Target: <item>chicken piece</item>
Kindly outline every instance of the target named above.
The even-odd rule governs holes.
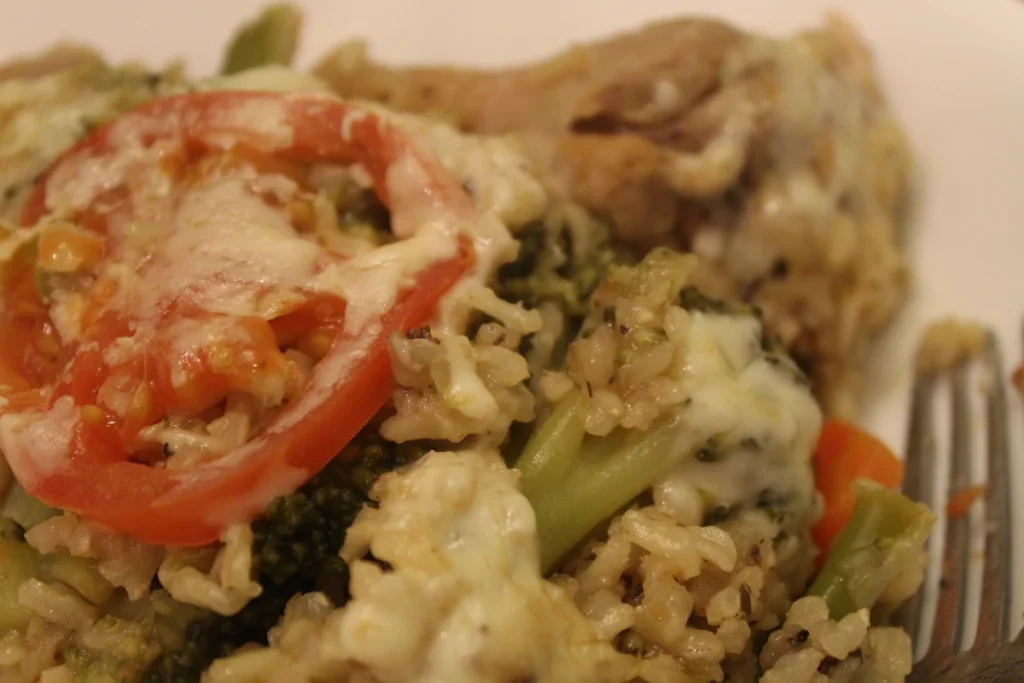
[[[344,44],[320,61],[315,72],[345,98],[376,100],[398,110],[438,116],[474,133],[516,135],[551,190],[613,220],[618,240],[642,250],[661,243],[692,250],[703,257],[695,282],[712,296],[745,300],[762,309],[768,328],[813,376],[816,392],[829,413],[848,416],[855,412],[859,371],[873,338],[905,300],[907,273],[899,246],[901,212],[911,161],[902,129],[887,108],[868,52],[851,26],[834,16],[823,27],[782,41],[755,36],[716,21],[690,18],[665,21],[626,34],[574,47],[541,63],[499,70],[429,67],[393,68],[371,61],[363,43]]]
[[[724,23],[686,19],[656,24],[640,31],[589,45],[578,45],[542,64],[503,71],[478,71],[454,68],[393,69],[368,60],[364,43],[346,43],[322,60],[315,72],[345,97],[376,100],[398,110],[439,116],[463,129],[484,134],[528,132],[530,152],[549,173],[552,185],[600,212],[610,214],[631,242],[670,231],[678,213],[674,193],[661,177],[672,148],[656,138],[683,112],[715,88],[725,61],[746,39]],[[695,147],[694,140],[684,140],[684,146]],[[640,134],[651,128],[652,136]]]
[[[652,89],[658,80],[671,81],[677,90],[677,105],[684,108],[716,85],[719,70],[726,57],[744,40],[743,35],[723,24],[711,21],[685,19],[655,24],[639,32],[622,35],[597,43],[576,46],[541,64],[504,71],[484,71],[456,68],[421,68],[395,69],[368,61],[364,43],[346,43],[323,59],[317,69],[319,75],[348,96],[377,100],[397,109],[436,114],[453,114],[458,126],[495,134],[527,128],[558,132],[569,129],[575,121],[617,111],[636,123],[664,120],[671,111],[658,112],[651,102],[657,99]]]

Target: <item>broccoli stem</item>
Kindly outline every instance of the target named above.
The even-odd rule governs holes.
[[[515,465],[521,473],[523,491],[535,510],[540,541],[542,570],[548,572],[598,525],[609,518],[667,474],[694,452],[692,445],[679,443],[681,433],[678,416],[667,418],[645,430],[619,430],[606,437],[585,436],[584,431],[585,397],[575,389],[559,403],[528,443]]]
[[[873,607],[891,581],[917,557],[931,530],[935,517],[926,506],[912,501],[897,492],[866,484],[861,485],[851,519],[843,528],[833,545],[826,564],[810,589],[810,594],[824,598],[834,619],[838,619],[860,609]]]
[[[228,75],[252,68],[269,65],[290,65],[297,47],[302,16],[299,10],[289,3],[279,3],[266,7],[257,18],[241,27],[233,38],[225,54],[222,73]]]
[[[531,498],[543,496],[545,487],[552,481],[562,481],[579,461],[585,435],[585,412],[586,406],[582,392],[574,390],[557,404],[553,412],[530,438],[515,466],[521,473],[520,483],[524,494]]]

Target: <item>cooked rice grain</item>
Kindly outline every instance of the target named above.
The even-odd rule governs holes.
[[[71,671],[66,666],[61,665],[46,670],[42,672],[39,678],[39,683],[75,683],[74,677]]]
[[[631,510],[611,523],[607,540],[591,549],[588,562],[575,564],[571,575],[556,579],[573,591],[578,605],[603,636],[619,643],[632,642],[647,657],[666,657],[675,663],[677,674],[695,681],[721,681],[728,671],[733,676],[751,652],[753,635],[777,627],[789,604],[790,589],[779,575],[774,546],[781,529],[763,512],[745,512],[719,526],[685,525],[653,507]]]
[[[931,322],[922,335],[915,355],[915,368],[918,373],[924,375],[932,375],[952,368],[958,364],[980,355],[984,350],[988,333],[986,327],[977,322],[953,318],[946,318]]]
[[[0,683],[37,683],[42,673],[59,665],[59,654],[68,643],[72,635],[70,630],[39,617],[35,617],[30,620],[23,634],[14,633],[4,638],[3,649],[5,664],[0,667]]]
[[[472,342],[465,336],[441,332],[439,339],[428,333],[410,336],[393,335],[389,341],[394,373],[399,386],[394,395],[396,414],[385,421],[380,434],[390,441],[401,442],[420,439],[434,439],[457,443],[473,435],[482,446],[495,446],[503,441],[513,421],[528,422],[534,418],[534,397],[525,384],[530,375],[526,360],[515,350],[524,330],[531,331],[539,328],[539,318],[535,319],[518,306],[515,313],[504,317],[515,325],[517,315],[529,325],[513,329],[494,323],[484,324]]]
[[[185,549],[172,549],[159,567],[158,576],[161,584],[175,600],[207,609],[222,615],[232,615],[238,613],[249,601],[262,593],[261,585],[251,579],[253,533],[249,524],[235,524],[228,528],[223,535],[224,545],[217,551],[208,569],[204,571],[210,554],[210,549],[191,550]]]
[[[463,451],[458,453],[430,453],[406,471],[384,475],[373,490],[380,507],[364,509],[347,535],[341,556],[350,564],[352,600],[335,610],[320,595],[293,598],[279,627],[272,632],[271,647],[238,654],[215,663],[207,673],[206,683],[302,683],[325,681],[384,683],[427,681],[457,681],[487,683],[590,681],[597,683],[618,683],[638,677],[659,683],[687,683],[683,677],[658,675],[658,663],[622,655],[600,638],[563,589],[540,577],[534,513],[517,487],[517,478],[496,452]]]
[[[114,586],[124,588],[130,598],[139,599],[148,593],[157,570],[165,555],[164,548],[137,542],[125,536],[102,530],[71,513],[66,513],[34,526],[26,532],[25,539],[31,546],[45,554],[52,553],[64,548],[73,556],[95,560],[99,574]]]
[[[903,680],[910,671],[912,657],[909,636],[901,630],[893,628],[869,628],[869,617],[866,610],[852,613],[837,622],[829,618],[828,607],[820,597],[805,597],[794,602],[781,629],[771,635],[761,653],[760,660],[765,672],[761,683],[818,683],[824,681],[854,680],[875,683],[894,683]]]
[[[83,599],[78,593],[64,585],[45,583],[37,579],[30,579],[19,585],[18,598],[20,603],[42,618],[71,630],[81,629],[97,618],[98,612],[95,606]]]

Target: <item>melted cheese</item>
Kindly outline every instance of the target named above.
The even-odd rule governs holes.
[[[537,217],[546,198],[537,181],[525,182],[520,159],[491,142],[482,153],[448,128],[415,124],[408,116],[395,121],[420,133],[429,133],[432,151],[440,148],[451,164],[485,188],[482,217],[453,205],[453,197],[438,196],[419,149],[412,148],[393,162],[387,173],[387,190],[394,212],[393,230],[401,241],[323,268],[322,249],[295,236],[284,217],[247,193],[241,181],[219,183],[188,194],[170,226],[159,229],[169,235],[161,244],[159,256],[147,265],[147,274],[131,288],[146,298],[144,309],[155,309],[170,296],[190,291],[198,306],[211,311],[241,315],[258,314],[254,301],[257,291],[302,289],[332,294],[348,299],[347,331],[354,334],[393,305],[400,290],[414,284],[414,275],[431,264],[455,256],[458,235],[468,236],[476,252],[475,271],[446,300],[439,322],[442,327],[462,327],[470,310],[463,300],[467,291],[489,279],[497,267],[515,257],[517,245],[498,215],[524,221]],[[142,244],[139,260],[148,260],[152,244],[138,232],[141,223],[168,219],[158,207],[166,203],[171,186],[156,162],[167,150],[158,145],[143,147],[142,138],[187,124],[179,120],[114,126],[110,137],[120,148],[119,155],[79,159],[62,167],[49,181],[48,208],[59,212],[83,209],[107,190],[126,183],[136,198],[133,214],[144,218],[115,226],[120,238]],[[280,103],[261,101],[210,115],[222,127],[247,126],[283,146],[292,138],[283,128],[284,109]],[[366,114],[357,110],[342,120],[341,136],[351,135],[351,125]],[[494,169],[504,170],[507,177],[495,177]],[[170,118],[187,116],[173,111]]]
[[[22,414],[0,414],[0,449],[21,484],[27,488],[36,480],[60,470],[65,464],[78,420],[78,411],[70,397],[64,397],[57,401],[52,409],[46,412]]]
[[[114,252],[101,274],[120,285],[114,303],[133,323],[132,333],[105,351],[105,361],[116,366],[150,343],[169,302],[187,299],[191,306],[213,314],[245,316],[268,314],[267,300],[317,292],[343,297],[348,303],[346,314],[347,347],[323,360],[301,396],[261,436],[202,470],[175,471],[172,475],[183,487],[199,484],[244,460],[268,440],[292,427],[320,404],[359,368],[381,334],[379,319],[394,303],[401,289],[414,285],[416,274],[430,265],[455,256],[460,236],[468,239],[476,253],[475,270],[447,296],[438,315],[440,327],[462,329],[470,312],[469,294],[490,279],[497,267],[515,257],[517,245],[505,224],[536,220],[546,208],[547,197],[520,157],[502,142],[464,138],[447,127],[377,112],[439,154],[460,179],[473,187],[479,216],[450,187],[436,181],[418,141],[392,162],[385,177],[397,242],[338,261],[321,246],[296,234],[285,211],[268,206],[256,193],[268,191],[283,199],[296,191],[286,178],[248,173],[209,178],[179,198],[158,161],[177,144],[172,141],[143,145],[143,140],[165,136],[192,124],[188,110],[177,110],[160,119],[124,120],[110,128],[110,144],[119,153],[93,158],[84,156],[62,166],[48,181],[48,206],[56,214],[84,209],[106,191],[124,185],[131,191],[131,211],[110,215],[109,233]],[[63,406],[45,415],[6,418],[0,442],[27,483],[67,456],[68,432],[79,419],[74,406]],[[285,107],[272,101],[211,113],[213,123],[226,131],[219,143],[228,146],[232,126],[253,130],[279,147],[290,144],[294,136],[285,124]],[[235,522],[275,497],[295,489],[309,474],[293,467],[243,501],[210,501],[209,520],[215,523]],[[172,354],[185,360],[210,341],[222,341],[229,331],[182,320],[161,331],[172,340]],[[52,313],[67,344],[79,339],[82,298],[56,293]],[[357,114],[344,119],[339,135],[350,135]],[[39,448],[45,469],[34,463]],[[63,430],[48,429],[59,419]]]
[[[47,207],[51,212],[64,213],[79,211],[91,205],[103,192],[126,185],[138,198],[164,198],[172,189],[170,181],[161,168],[158,160],[178,147],[177,134],[195,124],[194,114],[184,108],[184,102],[178,101],[178,108],[170,108],[162,117],[132,117],[116,120],[107,133],[109,143],[118,153],[99,156],[82,155],[59,166],[47,184]],[[287,122],[287,110],[284,102],[268,98],[254,101],[231,102],[222,106],[211,106],[205,111],[203,125],[207,130],[203,141],[216,147],[228,148],[237,143],[240,137],[259,139],[261,148],[269,150],[286,148],[292,143],[294,132]],[[168,138],[152,144],[144,143],[154,138]]]
[[[157,144],[150,148],[144,148],[136,135],[129,144],[123,144],[118,154],[100,157],[80,156],[66,162],[57,167],[47,181],[47,209],[54,214],[68,214],[83,210],[92,204],[98,196],[105,192],[127,184],[131,188],[145,188],[150,195],[165,196],[170,190],[170,184],[155,162],[163,151],[169,151],[175,146],[171,143]]]
[[[471,312],[468,297],[471,292],[488,283],[500,266],[514,259],[520,247],[510,232],[543,216],[548,207],[548,195],[523,155],[516,149],[511,140],[464,135],[445,124],[424,118],[392,113],[378,105],[365,104],[368,109],[392,122],[416,140],[421,141],[446,169],[468,186],[478,216],[471,226],[463,226],[463,233],[471,238],[476,258],[474,269],[444,299],[433,324],[439,331],[458,333],[463,329]],[[396,184],[410,184],[410,178],[402,170],[395,168]]]
[[[789,361],[766,354],[759,345],[760,323],[754,317],[697,313],[693,314],[682,344],[686,351],[676,372],[683,378],[691,404],[681,413],[694,448],[713,442],[716,457],[709,460],[688,459],[662,487],[696,487],[711,506],[751,505],[766,491],[780,499],[780,506],[802,518],[815,502],[813,474],[808,464],[820,428],[821,412],[807,388],[796,379],[796,368],[786,367]],[[661,493],[672,496],[670,489]]]
[[[364,509],[347,535],[342,555],[351,567],[351,599],[342,609],[318,611],[308,619],[294,613],[298,604],[309,599],[300,595],[286,613],[285,622],[271,633],[272,648],[256,648],[216,662],[205,675],[210,683],[273,681],[300,683],[324,680],[359,680],[417,683],[491,683],[529,680],[541,683],[580,681],[615,683],[644,675],[644,660],[617,652],[581,614],[566,591],[540,576],[535,516],[529,503],[517,488],[517,473],[508,469],[497,454],[466,451],[458,453],[430,453],[410,469],[384,477],[373,491],[380,507]],[[387,572],[365,558],[368,554],[391,565]]]
[[[223,147],[231,147],[237,140],[239,131],[244,131],[246,137],[256,137],[264,149],[285,149],[293,145],[294,131],[288,121],[287,103],[279,99],[266,98],[231,103],[219,108],[214,107],[209,114],[210,122],[206,124],[224,130]]]
[[[180,86],[174,77],[166,75],[156,87],[142,69],[109,69],[89,59],[87,63],[44,76],[25,78],[8,78],[0,82],[0,175],[0,211],[13,213],[19,208],[27,190],[58,155],[85,135],[92,124],[109,119],[124,110],[155,96],[154,86],[161,92],[173,91]]]
[[[458,236],[465,231],[472,233],[475,215],[452,205],[452,198],[435,196],[430,189],[436,185],[414,153],[407,153],[389,167],[386,179],[387,191],[392,207],[392,230],[400,241],[360,254],[341,264],[334,264],[321,275],[315,285],[317,289],[338,294],[350,302],[346,311],[346,331],[354,334],[393,305],[400,290],[412,285],[414,275],[431,264],[455,257],[458,249]]]
[[[139,310],[144,315],[169,299],[187,293],[194,303],[207,311],[241,316],[258,314],[258,298],[268,290],[284,290],[305,288],[316,274],[325,252],[315,244],[298,238],[285,214],[269,206],[250,192],[241,180],[228,179],[195,191],[185,196],[169,232],[138,284],[138,294],[143,302]]]

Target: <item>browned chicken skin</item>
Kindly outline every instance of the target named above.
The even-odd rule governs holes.
[[[345,46],[323,61],[317,71],[343,96],[377,101],[399,110],[440,116],[464,130],[487,134],[522,133],[529,138],[528,148],[550,173],[552,183],[593,209],[610,215],[621,228],[622,237],[635,241],[667,231],[676,219],[675,193],[660,178],[666,151],[676,148],[686,151],[698,150],[718,126],[701,111],[691,127],[678,116],[717,88],[723,62],[744,43],[744,36],[722,22],[687,19],[656,24],[640,32],[619,36],[598,43],[577,46],[541,64],[502,71],[478,71],[454,68],[423,68],[395,69],[369,62],[358,45]],[[669,83],[678,92],[671,107],[659,107],[655,83]]]
[[[697,283],[714,295],[748,300],[762,308],[768,327],[811,372],[818,392],[829,413],[854,413],[859,366],[875,333],[890,319],[905,297],[905,267],[898,247],[900,207],[909,170],[909,156],[901,128],[889,112],[875,79],[870,56],[851,27],[835,17],[822,28],[785,41],[761,38],[712,20],[687,18],[656,23],[630,33],[574,47],[541,63],[500,70],[429,67],[395,68],[371,62],[362,43],[345,44],[323,59],[315,71],[344,97],[378,101],[398,110],[442,117],[469,132],[516,135],[552,190],[612,219],[618,239],[641,248],[667,242],[703,256]]]

